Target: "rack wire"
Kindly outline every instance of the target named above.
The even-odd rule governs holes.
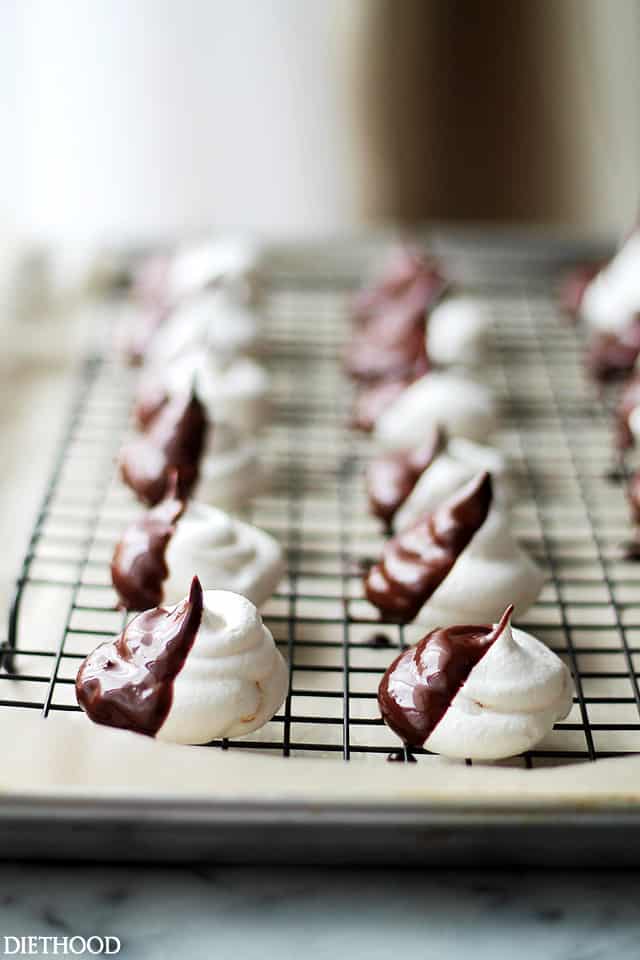
[[[274,423],[264,439],[264,454],[271,467],[271,487],[255,501],[249,517],[279,539],[288,555],[288,573],[262,614],[289,662],[290,689],[281,713],[260,731],[242,740],[214,742],[216,747],[349,760],[398,756],[399,743],[378,716],[376,693],[380,677],[398,651],[420,639],[421,627],[384,624],[362,594],[362,563],[380,552],[384,534],[366,509],[363,475],[371,440],[348,430],[352,396],[337,359],[348,329],[348,293],[343,279],[295,274],[272,276],[267,291],[265,358],[274,376]],[[501,400],[501,429],[497,441],[511,458],[519,491],[513,510],[513,531],[549,574],[540,600],[518,624],[536,634],[567,660],[577,683],[573,710],[537,749],[508,763],[534,767],[636,752],[640,749],[640,566],[625,559],[623,545],[630,532],[624,492],[607,478],[613,461],[608,406],[582,375],[580,334],[560,320],[550,288],[539,279],[516,290],[497,283],[482,290],[495,319],[493,362],[484,372]],[[68,425],[18,578],[0,682],[0,706],[51,711],[77,710],[73,682],[80,661],[96,644],[117,634],[125,623],[110,583],[109,562],[116,539],[139,508],[117,477],[114,457],[128,429],[133,376],[108,357],[92,357],[86,363]],[[416,751],[419,762],[430,762],[426,751]]]

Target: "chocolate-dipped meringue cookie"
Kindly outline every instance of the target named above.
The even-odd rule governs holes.
[[[271,596],[284,573],[284,562],[281,547],[271,535],[249,524],[238,520],[220,510],[192,500],[176,526],[175,531],[169,540],[166,552],[168,574],[163,586],[163,602],[174,603],[184,595],[194,573],[209,587],[231,591],[245,597],[260,608]]]
[[[112,581],[123,607],[129,610],[145,610],[163,603],[168,604],[176,603],[187,592],[194,574],[208,586],[231,591],[242,595],[259,607],[269,599],[283,574],[284,566],[281,548],[274,538],[255,527],[237,520],[222,511],[193,500],[185,510],[185,503],[177,498],[173,489],[166,499],[128,526],[115,549],[111,565]]]
[[[255,310],[232,296],[224,287],[208,289],[189,298],[177,307],[159,330],[147,352],[147,362],[153,368],[162,368],[187,354],[205,349],[209,349],[224,356],[236,356],[255,347],[259,332],[259,320]]]
[[[496,413],[494,400],[487,387],[468,378],[448,373],[433,371],[415,381],[394,399],[378,418],[374,430],[375,439],[386,449],[408,449],[420,445],[427,430],[437,425],[443,426],[449,436],[457,436],[480,442],[484,441],[496,427]]]
[[[366,478],[368,495],[371,512],[382,520],[389,528],[397,510],[408,498],[421,475],[433,462],[442,448],[447,445],[443,430],[436,427],[427,438],[423,445],[414,450],[391,452],[374,458],[368,466]]]
[[[145,610],[159,605],[164,600],[164,582],[169,575],[166,554],[167,547],[176,530],[176,524],[184,512],[185,502],[177,497],[177,471],[172,471],[165,499],[128,526],[115,548],[111,564],[112,582],[122,606],[128,610]],[[180,595],[186,594],[184,589]]]
[[[606,332],[621,333],[629,326],[635,316],[640,313],[640,230],[636,228],[605,267],[599,271],[583,292],[581,304],[581,316],[592,329]]]
[[[393,517],[393,529],[400,532],[426,513],[434,510],[481,471],[486,471],[491,474],[493,497],[507,503],[510,496],[507,462],[503,454],[495,448],[475,443],[463,438],[444,438],[432,461],[417,479],[408,495],[398,506]]]
[[[458,366],[475,366],[483,362],[487,356],[492,323],[491,314],[486,304],[480,299],[468,296],[454,295],[445,298],[433,308],[428,317],[426,341],[428,358],[434,365],[443,367]]]
[[[100,645],[82,663],[75,683],[78,702],[93,721],[178,743],[193,744],[206,743],[217,738],[242,736],[258,729],[273,716],[286,697],[289,670],[254,605],[245,598],[222,589],[203,592],[198,579],[194,578],[188,598],[174,607],[149,610],[133,619],[117,639]]]
[[[422,316],[436,301],[446,284],[438,264],[421,252],[407,247],[401,247],[391,252],[382,268],[380,278],[369,284],[354,296],[352,304],[353,313],[356,320],[362,323],[374,316],[386,313],[391,306],[400,305],[409,313],[421,312]]]
[[[384,547],[381,562],[370,569],[365,579],[365,592],[370,602],[380,610],[383,620],[407,623],[415,618],[430,625],[463,619],[472,622],[489,621],[496,617],[508,600],[512,600],[518,612],[522,613],[537,599],[544,581],[544,575],[517,544],[510,533],[508,516],[501,502],[493,497],[490,474],[484,473],[477,476],[450,498],[391,539]]]
[[[550,732],[555,722],[565,718],[572,707],[573,683],[567,666],[547,647],[531,635],[511,627],[510,620],[514,608],[508,607],[498,624],[479,626],[456,626],[434,629],[414,647],[401,654],[389,667],[380,684],[378,698],[383,719],[409,747],[423,746],[446,757],[491,760],[509,757],[532,748]]]
[[[615,332],[607,332],[599,331],[593,334],[589,343],[585,358],[585,363],[588,371],[595,380],[604,383],[624,378],[633,370],[640,354],[640,313],[637,313],[623,329]]]
[[[148,417],[146,431],[125,445],[120,457],[121,477],[143,502],[153,506],[159,502],[167,493],[171,471],[175,468],[178,478],[178,493],[180,497],[188,496],[198,477],[198,469],[207,434],[207,419],[203,406],[193,390],[176,395],[162,403],[154,414]]]

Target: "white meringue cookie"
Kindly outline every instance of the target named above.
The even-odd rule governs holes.
[[[254,360],[248,357],[231,357],[218,354],[214,350],[194,349],[186,352],[169,365],[159,378],[161,382],[170,393],[180,393],[191,389],[194,383],[200,400],[206,407],[209,418],[214,421],[222,420],[231,424],[244,434],[254,434],[267,423],[269,417],[270,379],[266,370]]]
[[[445,366],[458,366],[477,365],[486,358],[492,322],[491,315],[486,305],[479,299],[466,296],[453,296],[446,298],[429,313],[427,323],[427,355],[434,364]]]
[[[252,525],[237,520],[222,511],[192,500],[177,523],[175,532],[169,542],[165,556],[169,574],[163,585],[163,603],[174,604],[187,594],[194,574],[208,588],[228,590],[244,596],[259,608],[270,598],[284,572],[282,549],[273,537]]]
[[[598,273],[585,290],[580,309],[581,316],[590,327],[597,330],[619,332],[626,329],[640,309],[640,230],[635,230],[629,237],[609,263]]]
[[[424,744],[426,749],[448,757],[493,760],[509,757],[531,749],[550,732],[555,722],[564,719],[571,709],[574,689],[570,672],[558,656],[533,636],[508,624],[479,662],[475,665],[442,718]]]
[[[503,454],[495,448],[478,444],[463,438],[451,438],[420,477],[412,491],[393,517],[393,529],[397,532],[406,528],[424,514],[432,511],[480,472],[485,471],[491,473],[494,497],[507,502],[510,492],[507,477],[507,461]]]
[[[250,438],[245,436],[234,426],[223,421],[215,421],[212,429],[209,430],[206,447],[200,463],[197,484],[193,495],[204,504],[217,506],[229,510],[239,509],[255,496],[265,486],[266,474],[259,461],[256,443]]]
[[[178,306],[154,338],[148,352],[148,362],[151,366],[162,367],[195,350],[209,349],[224,356],[235,356],[254,347],[258,339],[259,319],[254,309],[238,301],[224,288],[210,288],[188,299]]]
[[[544,573],[519,546],[511,534],[508,514],[497,499],[492,505],[486,520],[457,559],[449,573],[433,593],[416,618],[420,622],[433,627],[449,623],[485,623],[494,621],[508,605],[513,603],[516,617],[523,614],[538,598],[545,579]]]
[[[261,251],[257,244],[249,240],[238,238],[217,239],[184,246],[177,251],[168,267],[167,286],[169,303],[174,305],[187,297],[212,285],[223,285],[232,291],[236,297],[248,301],[254,293],[261,259]]]
[[[441,425],[448,434],[483,442],[496,427],[496,413],[494,401],[489,388],[468,378],[441,372],[430,372],[406,388],[380,415],[375,426],[374,435],[378,442],[387,449],[406,449],[419,446],[424,440],[425,434],[436,426]]]
[[[160,739],[184,744],[201,744],[217,738],[242,736],[258,729],[271,719],[285,699],[288,686],[288,671],[285,661],[275,645],[273,636],[263,623],[255,606],[246,598],[225,590],[204,591],[202,620],[193,644],[173,684],[173,699],[167,717],[155,736]]]

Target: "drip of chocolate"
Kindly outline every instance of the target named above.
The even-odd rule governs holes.
[[[420,477],[446,445],[446,438],[443,430],[438,427],[432,430],[432,434],[424,444],[416,450],[391,453],[380,456],[371,462],[367,471],[367,489],[371,513],[383,520],[389,527],[395,514],[411,493]]]
[[[640,406],[640,374],[635,374],[626,383],[622,392],[616,411],[616,443],[619,450],[627,450],[634,446],[634,437],[629,425],[629,418],[634,410]]]
[[[206,412],[193,391],[189,396],[172,398],[165,403],[149,424],[145,432],[126,446],[120,459],[122,478],[142,501],[152,506],[160,502],[167,493],[171,468],[176,468],[178,476],[178,495],[182,500],[188,496],[197,480],[200,459],[204,446],[207,427]]]
[[[621,379],[629,374],[633,369],[640,354],[640,314],[635,316],[628,328],[621,333],[605,332],[596,333],[591,339],[585,359],[586,366],[592,377],[599,382],[605,383]]]
[[[486,520],[492,501],[492,486],[490,474],[484,472],[472,480],[450,499],[385,544],[381,561],[370,569],[364,581],[365,591],[368,600],[379,609],[383,619],[390,622],[407,623],[413,619],[452,569],[459,556]]]
[[[194,576],[188,597],[173,609],[158,608],[144,612],[132,620],[116,640],[101,644],[83,661],[76,679],[77,702],[94,722],[154,736],[167,718],[173,699],[173,684],[193,645],[202,619],[203,593],[199,580]]]
[[[163,597],[163,584],[169,573],[165,558],[168,544],[175,531],[175,525],[185,510],[185,502],[177,497],[177,473],[173,469],[169,483],[169,488],[165,497],[159,504],[128,526],[115,549],[111,565],[112,583],[125,610],[146,610],[160,605]]]
[[[378,690],[378,700],[383,720],[408,746],[422,746],[440,722],[473,668],[482,658],[507,627],[513,610],[511,605],[505,612],[497,626],[453,626],[432,630],[416,646],[400,654],[389,667],[383,677]]]

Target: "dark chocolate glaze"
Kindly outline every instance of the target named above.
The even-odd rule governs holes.
[[[126,446],[121,455],[120,464],[123,479],[142,501],[152,506],[160,502],[167,493],[170,471],[175,468],[178,474],[178,497],[187,498],[197,480],[200,459],[204,447],[207,428],[207,420],[204,408],[193,391],[189,396],[176,397],[167,401],[149,424],[145,432]]]
[[[434,428],[424,444],[416,450],[389,453],[376,458],[371,462],[367,471],[367,489],[371,512],[389,525],[398,509],[407,499],[420,477],[446,445],[446,437],[441,428]]]
[[[364,581],[366,595],[369,601],[380,610],[382,618],[390,622],[407,623],[411,621],[451,570],[457,559],[487,518],[492,500],[491,476],[485,472],[480,474],[432,513],[426,515],[385,544],[381,561],[370,569]]]
[[[627,450],[634,446],[634,437],[629,426],[629,418],[634,409],[640,405],[640,374],[636,373],[630,377],[623,389],[616,411],[616,443],[619,450]]]
[[[467,679],[471,671],[506,628],[513,611],[512,605],[504,613],[498,625],[451,626],[446,628],[437,628],[425,636],[416,646],[399,655],[384,674],[378,690],[378,701],[384,722],[409,746],[422,746],[442,719],[454,698]]]
[[[632,322],[626,330],[620,333],[606,332],[596,333],[591,340],[585,358],[586,367],[593,378],[599,382],[606,383],[626,377],[633,369],[640,354],[640,314],[635,316]]]
[[[173,470],[165,499],[127,527],[114,552],[111,564],[112,583],[125,610],[146,610],[161,604],[163,597],[163,584],[169,573],[165,557],[168,544],[175,531],[175,525],[184,512],[185,502],[177,497],[177,473]]]
[[[377,648],[387,648],[393,645],[392,641],[387,634],[378,632],[371,635],[368,639],[368,644]]]
[[[83,661],[76,679],[76,693],[78,702],[93,722],[154,736],[167,718],[173,699],[173,684],[191,649],[201,623],[203,607],[203,593],[199,580],[194,576],[188,598],[173,609],[156,608],[142,613],[132,620],[117,640],[101,644]]]

